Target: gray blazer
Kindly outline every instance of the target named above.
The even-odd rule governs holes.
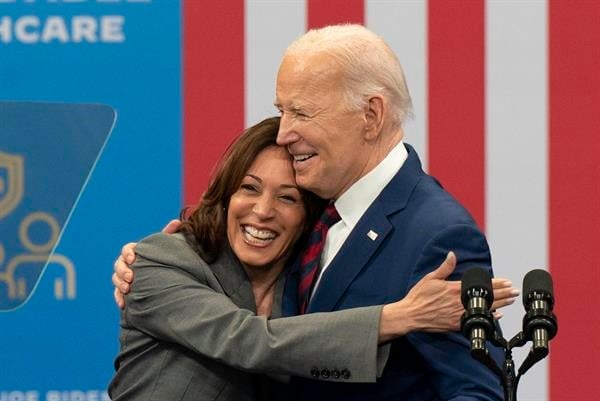
[[[263,316],[256,316],[254,299],[247,276],[230,250],[226,251],[213,263],[207,264],[181,235],[155,234],[141,241],[136,248],[135,278],[131,293],[126,296],[127,306],[121,315],[120,350],[115,362],[116,373],[108,389],[112,400],[144,401],[209,400],[253,401],[258,399],[257,378],[252,372],[291,375],[310,378],[318,371],[328,370],[333,373],[323,380],[346,382],[374,382],[387,360],[388,347],[378,347],[377,342],[381,305],[328,313],[320,313],[270,320]],[[274,313],[279,314],[280,302],[275,301]]]

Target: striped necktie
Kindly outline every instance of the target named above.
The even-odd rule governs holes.
[[[341,219],[334,205],[330,203],[327,207],[312,231],[308,239],[307,244],[301,257],[300,266],[300,279],[298,291],[300,314],[304,314],[307,310],[311,291],[318,275],[321,256],[324,246],[327,233],[331,226]]]

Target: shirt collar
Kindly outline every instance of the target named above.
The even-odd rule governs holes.
[[[400,169],[408,157],[408,153],[402,141],[400,141],[375,168],[357,181],[335,201],[335,206],[343,222],[351,229],[357,224],[359,220],[373,202]]]

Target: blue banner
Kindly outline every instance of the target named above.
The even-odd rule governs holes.
[[[106,388],[113,373],[113,361],[118,349],[118,311],[112,299],[111,267],[122,245],[162,228],[169,219],[177,216],[181,205],[181,2],[172,0],[0,0],[0,98],[31,109],[19,117],[14,104],[3,103],[0,126],[0,400],[90,401],[107,399]],[[50,108],[72,108],[66,112],[38,108],[38,101],[50,102]],[[113,108],[118,118],[109,140],[105,141],[112,125]],[[58,241],[45,270],[41,269],[54,247],[52,240]]]

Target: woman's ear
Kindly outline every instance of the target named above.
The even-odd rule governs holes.
[[[377,139],[383,128],[385,104],[383,97],[380,95],[374,95],[369,98],[365,108],[365,139],[370,140]]]

